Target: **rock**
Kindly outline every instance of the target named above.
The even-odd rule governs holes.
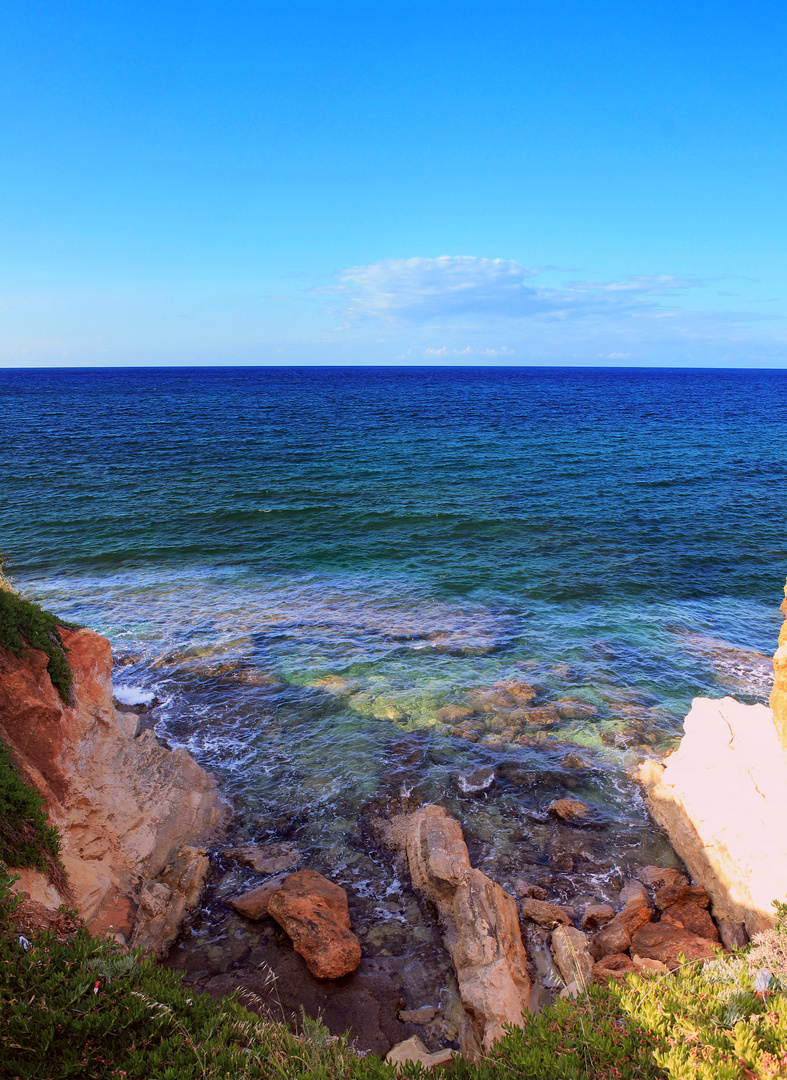
[[[522,917],[530,920],[547,929],[552,929],[560,924],[571,925],[573,921],[564,909],[537,899],[521,899],[520,908]]]
[[[494,783],[495,779],[495,772],[494,768],[479,768],[459,774],[457,778],[457,785],[460,791],[464,794],[478,794],[490,789]]]
[[[440,806],[427,805],[410,814],[392,820],[389,842],[404,854],[414,889],[434,904],[443,930],[444,941],[455,967],[460,996],[466,1015],[458,1037],[464,1057],[474,1060],[486,1053],[504,1034],[506,1025],[518,1026],[527,1007],[531,986],[527,971],[527,959],[521,937],[516,901],[480,871],[472,868],[459,823]]]
[[[418,1025],[425,1025],[431,1022],[437,1015],[439,1010],[435,1007],[429,1006],[425,1006],[420,1008],[412,1010],[403,1010],[398,1013],[398,1019],[404,1023],[412,1023]]]
[[[418,1063],[425,1069],[431,1069],[438,1065],[450,1064],[455,1052],[449,1048],[435,1053],[430,1053],[420,1038],[417,1035],[395,1045],[388,1053],[385,1058],[385,1063],[397,1066],[407,1063]]]
[[[248,845],[224,849],[223,854],[226,858],[240,863],[249,867],[258,873],[268,875],[278,874],[289,870],[293,870],[302,862],[302,856],[293,846],[285,844],[274,844],[265,846]]]
[[[584,990],[576,980],[573,980],[564,986],[562,990],[558,993],[558,997],[565,1000],[578,998]]]
[[[670,969],[665,964],[660,961],[633,954],[632,961],[636,973],[644,977],[655,975],[661,975],[669,973]]]
[[[705,889],[687,884],[673,884],[664,886],[657,890],[655,897],[656,906],[663,911],[673,905],[677,904],[694,903],[706,909],[709,905],[710,899]]]
[[[552,801],[547,808],[548,812],[559,819],[566,822],[573,824],[584,822],[588,817],[590,813],[590,808],[579,799],[569,798],[563,798]]]
[[[624,926],[611,922],[596,933],[590,940],[589,949],[591,955],[597,962],[608,955],[625,953],[629,949],[631,942],[631,936]]]
[[[621,926],[630,934],[643,925],[651,920],[654,912],[646,903],[636,900],[622,908],[606,927]]]
[[[720,942],[719,933],[708,911],[696,903],[688,902],[669,906],[662,916],[662,921],[706,939],[716,942]]]
[[[683,955],[687,961],[702,959],[710,959],[714,957],[714,943],[664,922],[656,923],[651,922],[640,927],[631,936],[631,951],[644,958],[659,960],[673,970],[680,965],[679,955]]]
[[[281,886],[285,880],[285,876],[281,875],[263,884],[240,895],[226,899],[227,903],[235,909],[238,913],[251,920],[258,921],[268,916],[268,904],[271,897]]]
[[[311,973],[318,979],[335,979],[348,974],[357,968],[361,959],[361,945],[351,930],[347,897],[344,889],[314,871],[306,869],[295,872],[287,878],[268,900],[268,912],[282,927],[291,939],[295,949],[304,959]]]
[[[57,902],[75,902],[91,933],[122,936],[142,945],[148,951],[163,956],[185,915],[198,902],[208,865],[203,844],[214,840],[226,823],[230,811],[213,781],[183,748],[171,751],[161,746],[150,729],[133,738],[133,723],[118,725],[111,682],[112,657],[109,641],[88,630],[61,629],[73,677],[70,701],[64,704],[49,678],[45,653],[31,649],[21,658],[0,647],[0,735],[10,746],[25,778],[42,792],[50,820],[62,834],[62,858],[74,897],[59,896]]]
[[[555,701],[555,708],[561,719],[565,721],[590,719],[598,714],[598,709],[594,706],[582,702],[565,699]]]
[[[590,980],[593,964],[588,948],[588,941],[586,935],[581,931],[573,927],[560,926],[553,931],[551,943],[552,951],[555,962],[566,984],[576,981],[582,986],[586,986]]]
[[[718,924],[718,931],[724,948],[730,951],[745,947],[749,940],[744,923],[735,923],[720,921]]]
[[[621,981],[626,975],[635,971],[635,967],[631,959],[628,955],[622,953],[608,955],[594,964],[592,971],[592,981],[601,984],[606,983],[610,977]]]
[[[667,758],[661,774],[651,768],[643,780],[650,813],[666,831],[671,843],[688,868],[694,881],[711,895],[715,917],[721,922],[744,923],[750,936],[775,925],[772,899],[787,895],[787,758],[787,752],[774,725],[787,722],[783,692],[774,695],[776,714],[762,705],[745,706],[728,697],[718,701],[697,698],[684,722],[685,732],[678,751]],[[780,648],[775,663],[778,683],[787,658]]]
[[[593,931],[609,923],[615,914],[614,909],[611,905],[604,903],[605,904],[591,905],[586,908],[580,924],[581,929],[585,931]]]
[[[645,866],[640,868],[635,872],[635,876],[649,888],[656,889],[666,885],[679,885],[688,884],[688,879],[686,878],[676,870],[671,868],[663,868],[652,866]]]
[[[514,883],[514,891],[516,896],[521,899],[528,898],[533,898],[539,900],[546,900],[547,892],[544,888],[529,882],[523,879],[517,879]]]
[[[642,883],[638,881],[629,879],[625,881],[619,895],[620,903],[626,906],[637,903],[649,906],[649,897],[647,891]]]

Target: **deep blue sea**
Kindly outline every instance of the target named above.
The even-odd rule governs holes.
[[[405,921],[386,862],[358,830],[367,808],[391,797],[440,800],[462,819],[476,863],[505,883],[528,870],[560,896],[604,895],[620,866],[641,858],[669,858],[627,774],[638,759],[673,746],[693,696],[733,694],[747,701],[767,700],[787,559],[787,373],[771,371],[549,369],[227,368],[0,371],[0,547],[15,585],[52,610],[106,634],[114,643],[120,696],[155,695],[157,732],[215,772],[238,810],[242,838],[263,842],[286,840],[351,890],[361,931],[387,917],[392,934],[366,946],[385,954],[406,948],[394,933]],[[602,827],[559,849],[544,808],[551,798],[568,791],[596,807]],[[228,933],[226,908],[203,933],[216,944]],[[494,783],[482,792],[467,790],[494,769]]]

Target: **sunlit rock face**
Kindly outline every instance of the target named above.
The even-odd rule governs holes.
[[[216,836],[229,815],[215,783],[184,750],[166,750],[149,730],[135,737],[136,725],[114,710],[111,676],[112,659],[109,641],[88,630],[61,630],[73,678],[70,702],[64,703],[48,677],[46,654],[32,650],[20,658],[0,648],[0,731],[25,775],[43,793],[50,818],[62,834],[62,858],[79,910],[92,932],[116,934],[123,941],[142,944],[148,952],[163,954],[174,939],[185,914],[199,902],[208,864],[203,845]],[[64,900],[42,875],[25,870],[18,887],[52,907]]]
[[[685,862],[695,880],[708,891],[723,940],[734,940],[736,926],[744,925],[749,936],[773,925],[775,913],[771,902],[787,897],[787,658],[787,622],[774,658],[775,680],[770,707],[744,705],[728,697],[721,700],[696,699],[684,723],[685,734],[678,749],[660,764],[646,761],[640,771],[652,817],[667,830],[672,845]]]
[[[413,813],[392,819],[391,842],[405,857],[413,886],[416,891],[433,903],[440,919],[445,943],[454,964],[462,1003],[467,1018],[460,1033],[460,1046],[464,1057],[474,1059],[489,1051],[494,1043],[505,1035],[505,1025],[521,1025],[522,1014],[527,1010],[531,987],[515,899],[479,870],[472,868],[460,824],[438,805],[426,805]]]

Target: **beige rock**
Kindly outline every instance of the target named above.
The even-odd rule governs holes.
[[[398,1067],[406,1063],[418,1063],[425,1069],[431,1069],[436,1066],[451,1063],[455,1052],[449,1048],[432,1054],[417,1035],[395,1045],[386,1056],[385,1061]]]
[[[521,937],[516,901],[480,871],[472,868],[459,824],[441,806],[427,805],[412,813],[393,820],[389,841],[404,853],[414,888],[433,903],[440,919],[445,943],[455,967],[461,1000],[467,1017],[460,1030],[460,1047],[465,1058],[477,1059],[505,1034],[505,1025],[521,1025],[522,1015],[527,1007],[531,987],[527,971],[527,959]]]
[[[304,869],[291,874],[268,899],[268,912],[282,927],[291,939],[295,949],[304,959],[311,973],[318,979],[334,979],[348,974],[357,968],[361,959],[361,945],[351,929],[347,896],[344,889],[312,870]]]
[[[563,979],[566,984],[576,981],[583,987],[590,982],[593,965],[593,960],[589,952],[587,935],[573,927],[559,926],[552,933],[551,945],[553,957]]]
[[[528,919],[547,929],[552,929],[560,924],[571,925],[573,921],[566,911],[555,905],[537,899],[523,898],[520,904],[521,913],[523,918]]]
[[[775,924],[772,901],[787,895],[787,752],[781,742],[771,710],[763,706],[744,706],[728,697],[720,701],[696,698],[684,724],[685,733],[678,751],[669,757],[661,777],[652,777],[646,785],[650,813],[667,832],[673,846],[688,867],[695,881],[710,894],[717,921],[744,924],[750,936]],[[773,699],[780,711],[785,700],[783,687]],[[787,663],[787,655],[776,663],[778,684],[780,664]]]
[[[418,1025],[425,1025],[431,1022],[437,1015],[439,1010],[433,1006],[424,1006],[419,1008],[410,1010],[401,1010],[398,1014],[398,1018],[404,1023],[412,1023]]]
[[[230,813],[214,782],[184,750],[169,751],[160,746],[151,730],[133,738],[118,726],[112,695],[110,645],[105,639],[87,630],[61,630],[73,676],[71,701],[64,704],[48,677],[46,654],[32,649],[21,659],[0,648],[0,735],[8,742],[23,773],[42,792],[51,821],[61,832],[64,864],[76,905],[92,932],[116,934],[143,941],[150,950],[161,954],[171,939],[172,931],[200,894],[204,855],[194,855],[192,845],[215,838]],[[159,876],[176,863],[180,868],[169,885]],[[156,920],[163,937],[157,940],[150,920]],[[164,914],[162,905],[172,907],[169,917]]]
[[[649,899],[647,891],[644,886],[640,881],[632,880],[627,880],[621,890],[619,898],[622,905],[627,906],[633,904],[642,904],[649,905]]]
[[[282,873],[289,870],[295,870],[301,863],[302,857],[296,848],[288,844],[258,845],[246,845],[233,848],[224,848],[223,855],[227,858],[248,866],[256,872],[262,874],[270,875]]]
[[[636,973],[644,977],[656,975],[661,975],[668,974],[670,970],[667,965],[655,959],[647,958],[634,954],[632,957],[632,962]]]

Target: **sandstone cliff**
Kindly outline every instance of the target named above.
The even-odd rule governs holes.
[[[772,901],[787,899],[787,642],[787,626],[785,622],[774,659],[775,681],[770,707],[743,705],[728,697],[720,701],[696,698],[684,724],[685,733],[678,750],[659,764],[648,760],[639,771],[651,814],[664,829],[694,878],[711,895],[715,919],[734,941],[736,926],[744,926],[749,936],[774,925],[775,917]]]
[[[45,653],[31,650],[22,659],[0,647],[0,735],[8,743],[23,774],[43,793],[50,819],[62,835],[62,858],[79,911],[93,933],[113,933],[121,939],[162,955],[174,939],[186,912],[198,903],[209,864],[203,846],[218,834],[230,813],[214,782],[184,750],[170,751],[160,746],[151,730],[135,737],[122,714],[115,714],[111,676],[112,659],[109,641],[88,630],[61,630],[73,678],[70,702],[65,705],[49,678]],[[18,886],[40,902],[56,907],[63,901],[57,890],[38,873],[24,870]]]

